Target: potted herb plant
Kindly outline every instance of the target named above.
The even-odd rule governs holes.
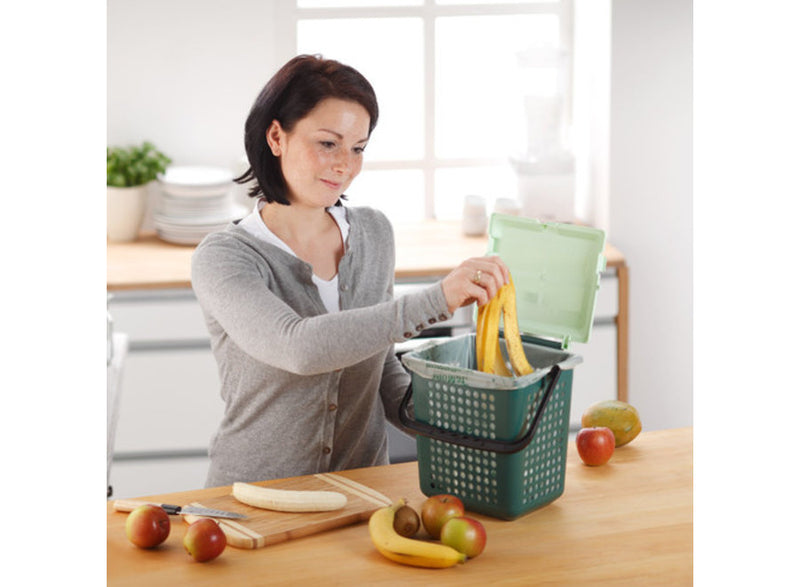
[[[107,233],[109,241],[122,242],[129,242],[136,239],[141,228],[147,201],[148,184],[157,178],[159,173],[163,173],[172,160],[156,149],[152,143],[145,141],[141,146],[107,147]]]

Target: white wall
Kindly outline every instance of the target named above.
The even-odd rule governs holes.
[[[260,0],[108,0],[108,46],[107,59],[108,83],[107,140],[109,145],[125,145],[151,140],[177,164],[197,164],[229,167],[236,164],[244,154],[243,143],[244,121],[257,94],[276,69],[277,47],[275,29],[276,2]]]
[[[692,22],[692,0],[612,0],[609,172],[609,239],[624,252],[630,268],[630,400],[639,410],[646,430],[691,425],[692,419]]]

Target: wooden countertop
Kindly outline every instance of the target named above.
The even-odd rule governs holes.
[[[579,461],[573,442],[569,445],[564,494],[552,504],[510,522],[474,514],[487,528],[487,548],[480,557],[449,569],[431,570],[400,565],[383,558],[372,545],[366,522],[254,550],[227,549],[218,559],[209,563],[194,563],[183,550],[182,541],[185,523],[174,517],[172,531],[166,542],[153,551],[139,550],[126,540],[124,528],[126,514],[114,512],[109,501],[107,517],[107,577],[109,585],[244,585],[293,583],[358,585],[373,584],[482,585],[501,583],[505,585],[579,585],[584,584],[625,585],[691,585],[693,578],[693,491],[692,428],[644,432],[629,445],[619,448],[606,466],[589,468]],[[417,510],[425,498],[418,488],[417,462],[342,472],[344,476],[365,484],[393,498],[406,497]],[[229,493],[230,486],[147,497],[165,503],[180,504]]]
[[[145,233],[137,241],[130,243],[107,243],[107,291],[146,289],[191,288],[190,273],[190,259],[195,247],[168,243],[157,237],[155,233]],[[467,237],[462,235],[460,222],[425,221],[420,223],[395,225],[396,249],[396,276],[397,280],[441,277],[446,274],[466,258],[486,254],[487,237]],[[620,251],[608,243],[605,252],[608,267],[616,267],[624,264],[624,258]]]

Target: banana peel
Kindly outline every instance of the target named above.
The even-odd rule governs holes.
[[[520,336],[516,305],[516,291],[511,278],[489,302],[478,309],[476,336],[476,357],[477,367],[479,371],[510,377],[515,375],[520,376],[533,372],[533,368],[529,364],[525,355]],[[499,330],[501,313],[503,318],[505,340],[511,369],[506,364],[499,342]]]

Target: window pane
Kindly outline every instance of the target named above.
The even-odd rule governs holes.
[[[300,8],[330,8],[353,7],[393,6],[418,6],[422,5],[424,0],[298,0],[296,5]]]
[[[443,158],[472,157],[493,157],[504,158],[524,152],[526,139],[523,95],[528,93],[532,84],[540,91],[555,79],[554,69],[531,68],[525,58],[531,51],[559,47],[559,18],[554,15],[534,15],[449,17],[438,18],[436,22],[436,100],[435,123],[436,155]]]
[[[424,146],[423,85],[423,31],[422,18],[370,18],[366,19],[334,19],[302,20],[298,21],[297,48],[299,53],[319,53],[328,58],[335,59],[356,68],[370,81],[377,95],[380,111],[379,120],[365,155],[368,160],[405,159],[422,159]]]
[[[420,170],[365,170],[355,179],[346,193],[348,197],[346,206],[368,206],[382,210],[393,223],[397,222],[418,221],[424,219],[424,186],[423,175]]]
[[[517,200],[518,190],[517,178],[509,165],[486,167],[452,168],[439,169],[435,173],[435,217],[440,220],[461,220],[463,211],[464,197],[468,195],[476,195],[481,196],[486,200],[487,212],[490,216],[497,198],[508,198]]]

